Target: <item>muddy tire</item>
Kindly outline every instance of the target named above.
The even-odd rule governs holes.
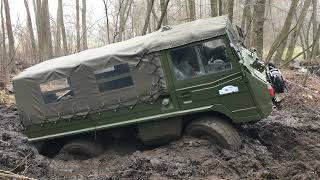
[[[217,117],[204,117],[200,119],[192,121],[186,128],[186,133],[191,136],[207,139],[213,143],[218,145],[226,149],[231,149],[235,150],[240,148],[241,144],[241,140],[239,135],[237,131],[231,123],[230,123],[225,119]]]
[[[83,160],[95,157],[102,154],[103,153],[103,149],[102,145],[93,141],[85,140],[75,140],[67,143],[63,146],[59,153],[59,155],[63,155],[61,156],[68,155],[64,157],[69,157],[67,158],[62,158],[65,159],[69,159],[70,155],[72,158],[72,159],[76,159]]]

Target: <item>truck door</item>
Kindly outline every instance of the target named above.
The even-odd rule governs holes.
[[[191,44],[189,45],[172,49],[167,54],[172,76],[179,105],[182,110],[214,105],[217,106],[224,106],[231,111],[243,117],[248,115],[248,111],[252,111],[250,115],[257,114],[247,85],[244,78],[238,61],[233,54],[227,41],[226,37],[222,36],[221,37],[209,40],[204,42]]]

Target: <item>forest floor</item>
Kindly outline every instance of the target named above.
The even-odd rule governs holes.
[[[38,154],[34,147],[27,142],[27,138],[20,132],[21,127],[16,111],[11,107],[1,106],[0,111],[0,177],[6,171],[38,179],[320,179],[320,171],[320,78],[315,76],[308,79],[307,87],[300,86],[303,76],[291,71],[283,71],[288,81],[289,92],[280,109],[274,109],[271,116],[257,123],[248,125],[243,125],[239,127],[243,145],[240,150],[235,151],[225,150],[213,145],[207,141],[189,137],[184,137],[179,140],[163,146],[148,150],[140,151],[131,143],[120,142],[110,148],[101,156],[87,160],[72,160],[66,161],[60,158],[48,158]]]

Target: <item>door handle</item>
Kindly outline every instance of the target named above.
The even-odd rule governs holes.
[[[178,96],[181,98],[187,98],[191,97],[191,93],[189,92],[184,92],[186,93],[182,93]]]

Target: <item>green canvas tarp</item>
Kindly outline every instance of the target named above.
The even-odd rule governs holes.
[[[72,115],[79,113],[91,112],[98,109],[104,110],[118,108],[119,104],[128,106],[146,101],[154,101],[162,93],[167,89],[160,61],[160,51],[207,39],[225,34],[229,24],[227,17],[223,16],[219,17],[202,19],[171,27],[165,27],[153,33],[133,38],[129,40],[94,49],[91,49],[74,54],[45,61],[29,68],[17,75],[13,80],[13,85],[19,114],[24,125],[39,124],[45,121],[54,121],[62,117],[68,118]]]

